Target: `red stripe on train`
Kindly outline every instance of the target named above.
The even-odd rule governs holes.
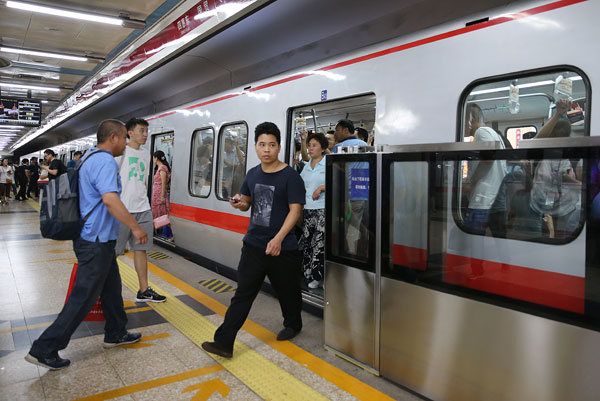
[[[427,250],[423,249],[394,244],[393,247],[393,264],[412,268],[418,270],[425,271],[427,267]]]
[[[499,295],[560,309],[583,314],[585,307],[585,278],[490,261],[472,258],[447,253],[443,272],[445,282]]]
[[[170,215],[172,216],[223,229],[242,234],[246,234],[250,219],[247,217],[205,209],[198,208],[179,204],[171,203],[170,206]]]

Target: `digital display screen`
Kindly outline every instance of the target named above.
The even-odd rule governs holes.
[[[39,126],[41,117],[41,103],[38,101],[26,99],[25,100],[2,98],[0,98],[0,126],[5,125],[22,125],[30,127]]]

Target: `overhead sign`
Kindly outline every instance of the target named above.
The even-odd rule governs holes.
[[[41,110],[41,104],[39,101],[23,100],[4,98],[0,98],[0,125],[20,125],[32,127],[39,126],[40,124]]]

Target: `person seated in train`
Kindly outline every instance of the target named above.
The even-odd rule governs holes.
[[[75,168],[78,162],[81,158],[82,156],[82,152],[80,151],[76,151],[73,155],[73,159],[68,161],[66,167],[69,168]]]
[[[468,181],[470,185],[467,208],[465,212],[463,221],[466,226],[479,233],[483,234],[489,226],[490,214],[503,211],[492,209],[502,182],[507,173],[506,160],[482,161],[469,161],[468,170]],[[468,103],[466,110],[466,120],[464,137],[474,137],[474,142],[488,141],[497,143],[498,148],[504,149],[505,145],[501,138],[495,130],[485,125],[483,112],[479,106],[473,103]]]
[[[211,157],[212,155],[208,147],[203,147],[198,150],[194,168],[194,179],[195,193],[205,197],[209,193],[212,179],[212,164]]]
[[[222,193],[224,197],[230,197],[236,189],[235,190],[233,184],[234,172],[241,162],[240,156],[245,157],[239,148],[239,143],[236,148],[234,140],[231,136],[226,136],[224,144],[223,162],[224,164],[222,171]]]
[[[549,159],[539,161],[535,170],[530,197],[530,206],[536,217],[531,223],[530,231],[541,236],[543,225],[545,224],[548,237],[553,238],[559,237],[564,238],[574,231],[579,224],[581,196],[581,181],[577,179],[572,163],[567,159]],[[543,137],[550,138],[569,137],[571,132],[571,125],[568,120],[559,117],[552,123],[552,130]],[[555,115],[566,110],[562,106],[559,110],[557,103],[557,111]]]
[[[284,321],[284,327],[277,335],[277,341],[290,340],[302,330],[301,266],[298,245],[293,229],[297,220],[301,217],[303,206],[305,202],[305,188],[302,180],[295,169],[277,159],[281,149],[281,137],[279,129],[274,123],[264,122],[255,127],[255,150],[261,163],[248,171],[239,193],[230,199],[230,206],[243,212],[251,210],[250,224],[243,240],[243,246],[238,267],[238,286],[222,323],[215,333],[213,342],[204,342],[201,347],[208,352],[227,358],[232,358],[235,339],[246,319],[265,278],[268,277],[279,299]]]

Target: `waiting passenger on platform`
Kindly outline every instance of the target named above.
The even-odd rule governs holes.
[[[296,238],[293,229],[302,212],[305,196],[303,181],[293,168],[278,160],[280,149],[280,131],[274,123],[265,122],[258,125],[255,130],[255,148],[261,164],[249,170],[241,187],[240,194],[236,194],[230,201],[232,207],[245,212],[251,207],[251,218],[247,233],[244,238],[241,256],[237,269],[238,287],[225,316],[224,321],[214,334],[214,342],[205,342],[201,345],[205,351],[227,358],[232,358],[235,338],[247,317],[253,303],[267,275],[278,297],[284,319],[284,329],[278,333],[277,340],[282,341],[290,339],[297,335],[302,327],[301,310],[302,306],[300,257]]]
[[[322,287],[324,278],[325,245],[324,241],[325,229],[325,154],[328,144],[327,138],[321,133],[312,133],[307,140],[310,159],[302,171],[301,176],[304,182],[306,192],[305,199],[305,206],[303,212],[303,232],[300,241],[300,247],[303,256],[302,260],[304,276],[308,283],[308,287],[313,289]]]
[[[40,170],[39,172],[40,167],[38,164],[38,157],[32,157],[29,167],[30,172],[30,176],[29,185],[27,191],[27,195],[30,199],[32,196],[32,192],[36,199],[39,197],[38,181],[40,177]]]
[[[127,122],[126,127],[129,141],[122,156],[116,158],[123,187],[121,194],[121,200],[135,219],[145,230],[149,239],[142,244],[137,243],[130,228],[125,225],[121,225],[116,246],[116,255],[122,255],[126,245],[129,241],[129,249],[134,252],[134,264],[139,282],[139,290],[136,296],[136,302],[166,302],[166,297],[155,292],[148,284],[148,272],[146,252],[152,248],[154,227],[151,206],[149,202],[147,184],[150,171],[150,153],[141,147],[146,143],[148,135],[148,124],[146,120],[133,118]]]
[[[18,167],[15,172],[15,176],[17,183],[19,187],[19,191],[16,197],[16,201],[17,200],[23,201],[27,199],[26,192],[29,179],[30,175],[29,166],[29,160],[26,158],[22,160],[22,164]]]
[[[80,151],[76,151],[73,155],[73,159],[68,161],[66,167],[69,168],[75,168],[77,165],[82,156],[82,152]]]
[[[469,181],[471,185],[468,208],[465,213],[464,220],[465,225],[480,233],[484,233],[495,213],[503,214],[504,210],[492,210],[495,200],[504,177],[507,173],[506,160],[486,161],[469,161]],[[466,110],[466,121],[464,137],[474,136],[474,142],[486,141],[498,143],[501,149],[506,148],[502,139],[492,128],[485,126],[483,112],[477,104],[469,103]]]
[[[48,180],[54,180],[60,175],[67,171],[62,161],[56,158],[57,155],[55,153],[52,149],[46,149],[44,152],[44,158],[47,164],[41,166],[42,169],[47,171],[47,176]]]
[[[118,167],[113,157],[122,155],[125,149],[127,132],[123,123],[117,120],[106,120],[101,123],[97,132],[97,147],[100,151],[90,156],[79,172],[79,202],[81,214],[87,217],[79,238],[73,241],[73,247],[79,263],[76,280],[69,298],[56,319],[33,344],[25,360],[55,371],[69,366],[70,361],[59,356],[58,351],[66,348],[74,332],[100,297],[106,322],[103,347],[108,348],[140,341],[141,333],[127,333],[126,326],[128,320],[123,305],[121,280],[115,254],[115,243],[119,230],[119,222],[130,228],[138,244],[146,243],[148,239],[147,233],[129,213],[119,198],[121,190]]]
[[[12,184],[12,180],[14,179],[13,175],[12,168],[10,168],[8,163],[8,159],[4,158],[6,159],[2,159],[2,163],[0,166],[0,204],[8,205],[8,200],[10,193],[10,187]]]

